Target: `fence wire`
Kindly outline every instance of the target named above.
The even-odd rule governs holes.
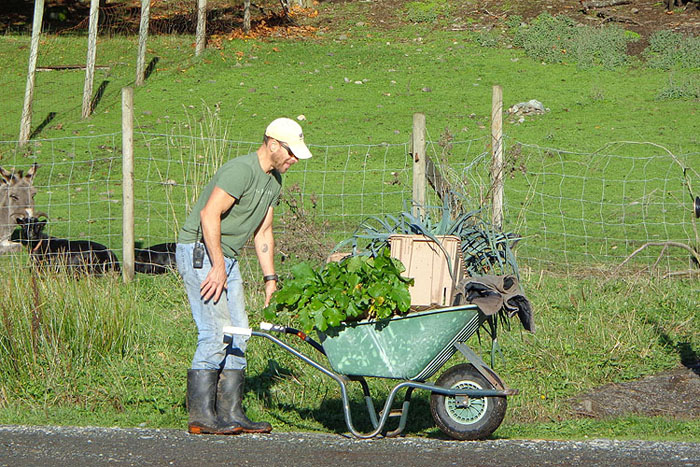
[[[609,269],[624,263],[634,270],[653,267],[669,271],[694,267],[688,250],[668,245],[672,242],[697,249],[699,242],[695,217],[693,213],[693,186],[699,186],[700,153],[673,155],[653,145],[617,144],[595,153],[584,153],[543,147],[506,139],[504,229],[520,237],[516,250],[520,264],[538,270],[580,271],[584,269]],[[315,157],[295,164],[285,176],[283,202],[275,209],[278,219],[289,215],[292,207],[305,213],[301,222],[315,222],[332,244],[353,234],[362,221],[372,216],[397,215],[411,207],[413,162],[409,143],[401,144],[309,146]],[[35,160],[41,164],[36,177],[36,210],[49,215],[48,234],[59,237],[95,240],[112,248],[121,259],[122,210],[121,137],[120,133],[58,139],[34,140],[20,150],[15,141],[0,141],[1,167],[27,170]],[[140,132],[135,134],[135,239],[142,246],[176,240],[177,232],[203,185],[223,161],[257,150],[260,143],[182,134],[164,134]],[[482,217],[489,219],[490,195],[490,141],[483,139],[460,141],[443,138],[427,142],[427,152],[460,199],[464,209],[482,209]],[[427,204],[438,206],[443,202],[430,191]],[[276,222],[277,233],[290,223]]]

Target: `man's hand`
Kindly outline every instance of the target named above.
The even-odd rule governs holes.
[[[266,295],[264,306],[268,306],[271,300],[272,294],[276,291],[277,285],[277,281],[275,280],[270,280],[265,283],[265,297]]]
[[[226,288],[227,280],[226,270],[225,265],[221,267],[212,267],[207,276],[200,286],[200,293],[202,298],[207,301],[213,298],[213,302],[217,303],[223,291]]]

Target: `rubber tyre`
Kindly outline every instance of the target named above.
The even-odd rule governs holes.
[[[462,440],[471,440],[484,439],[493,433],[500,425],[504,418],[507,406],[506,397],[469,398],[467,407],[462,408],[456,406],[456,398],[435,393],[431,394],[431,413],[438,427],[446,434],[455,439]],[[470,364],[460,364],[450,368],[439,377],[435,385],[448,388],[492,389],[491,384]]]

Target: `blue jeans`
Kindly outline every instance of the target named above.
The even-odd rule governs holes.
[[[223,326],[248,327],[248,317],[245,309],[243,285],[238,260],[231,258],[225,258],[227,277],[227,286],[216,304],[212,299],[205,301],[201,298],[200,287],[212,266],[209,257],[205,255],[202,269],[193,269],[192,262],[194,243],[187,244],[177,243],[176,258],[178,270],[183,280],[192,311],[193,317],[198,329],[198,338],[197,347],[192,362],[191,369],[244,369],[246,365],[245,353],[247,338],[240,336],[234,336],[232,344],[225,344],[223,340]]]

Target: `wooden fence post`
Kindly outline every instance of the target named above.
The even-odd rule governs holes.
[[[195,52],[198,57],[206,46],[206,12],[207,0],[198,0],[197,13],[196,43],[196,47]]]
[[[122,172],[123,180],[122,184],[123,192],[123,242],[122,269],[124,282],[130,282],[134,276],[134,263],[135,259],[134,244],[134,177],[133,124],[133,89],[129,87],[122,88],[122,147],[123,159]]]
[[[143,85],[145,78],[145,64],[146,48],[150,14],[150,0],[142,0],[141,9],[141,13],[139,33],[139,40],[136,75],[135,85],[139,86]]]
[[[423,217],[426,200],[426,119],[424,114],[416,112],[413,116],[412,150],[413,164],[413,189],[412,200],[414,204],[412,209],[413,215]]]
[[[504,193],[503,170],[503,148],[502,125],[503,97],[501,85],[493,85],[491,129],[492,143],[492,161],[491,170],[492,192],[492,224],[497,230],[501,230],[503,225],[503,207]]]
[[[99,16],[99,0],[91,0],[90,9],[89,22],[88,43],[86,65],[86,73],[85,77],[83,98],[82,105],[82,118],[85,119],[92,113],[92,97],[95,65],[97,33]]]
[[[28,140],[31,133],[31,126],[36,64],[38,53],[39,40],[42,27],[44,4],[44,0],[35,0],[35,4],[30,51],[27,79],[23,109],[20,127],[19,144],[24,145]]]
[[[251,0],[244,0],[244,5],[243,28],[245,33],[246,33],[250,32],[251,26],[251,17],[250,12]]]

